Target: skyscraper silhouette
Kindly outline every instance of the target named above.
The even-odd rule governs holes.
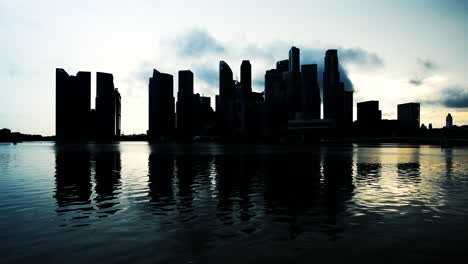
[[[296,113],[301,112],[302,108],[301,92],[301,85],[300,83],[301,79],[299,66],[300,64],[300,53],[299,49],[295,47],[291,47],[289,54],[287,81],[286,80],[287,86],[286,94],[287,96],[287,103],[288,119],[295,119]]]
[[[452,128],[453,124],[453,119],[451,114],[449,112],[448,115],[446,117],[446,128]]]
[[[220,61],[219,68],[219,87],[220,91],[219,100],[219,111],[217,107],[216,111],[219,112],[218,117],[218,121],[220,129],[221,134],[226,135],[232,133],[234,126],[235,88],[232,71],[228,64],[224,61]]]
[[[173,76],[165,73],[161,73],[155,69],[153,71],[153,75],[149,80],[149,127],[148,136],[150,140],[166,140],[173,136],[175,125],[174,100],[173,91]]]
[[[96,135],[98,139],[105,140],[111,140],[115,137],[116,131],[116,116],[115,89],[113,81],[113,75],[109,73],[97,72],[96,77],[96,86],[97,90],[96,97]]]
[[[253,133],[252,129],[253,131],[255,116],[254,118],[255,113],[253,105],[252,86],[251,69],[251,65],[249,60],[243,60],[240,67],[241,77],[240,87],[241,89],[238,93],[238,98],[240,109],[239,108],[240,124],[240,132],[245,136]]]
[[[346,132],[345,133],[349,135],[351,131],[353,123],[353,91],[350,91],[344,90],[344,127]]]
[[[91,93],[91,72],[78,72],[76,76],[69,76],[65,70],[61,69],[56,69],[56,135],[58,140],[69,140],[86,139],[89,135],[89,128],[90,124],[89,120],[91,107],[90,103]]]
[[[324,119],[333,119],[337,122],[342,119],[341,112],[343,112],[341,107],[340,100],[342,98],[342,94],[340,82],[340,74],[338,68],[338,61],[337,50],[327,50],[324,62],[325,68],[323,74],[323,80],[324,88],[323,86]]]
[[[262,118],[266,119],[265,122],[265,126],[262,134],[267,137],[278,137],[282,129],[284,129],[287,122],[287,112],[285,111],[286,103],[286,87],[284,84],[284,72],[278,69],[284,69],[281,62],[277,62],[277,69],[273,69],[266,71],[265,78],[265,116]]]
[[[301,86],[302,94],[302,109],[305,119],[320,119],[321,111],[321,106],[320,91],[317,78],[317,64],[311,64],[309,65],[302,65],[301,79],[302,87]]]
[[[289,66],[288,68],[289,72],[299,72],[300,70],[300,50],[297,48],[293,46],[289,51],[289,59],[288,64],[289,62]]]
[[[401,127],[405,129],[413,129],[411,130],[418,129],[420,126],[420,104],[418,103],[406,103],[404,104],[400,104],[397,106],[398,114],[398,121]]]
[[[183,71],[179,71],[178,76],[178,87],[176,108],[177,116],[177,127],[178,135],[185,138],[190,137],[194,135],[194,129],[196,125],[196,121],[194,117],[194,109],[197,103],[194,96],[193,90],[193,73],[189,70],[185,70]]]
[[[287,72],[289,68],[289,60],[281,60],[276,63],[276,69],[281,72]]]
[[[382,118],[381,117],[381,112],[379,109],[379,101],[365,101],[367,102],[363,102],[357,103],[357,123],[359,128],[362,129],[368,129],[375,128],[380,125],[379,124]]]
[[[117,88],[114,91],[115,100],[114,98],[115,104],[115,132],[116,136],[120,136],[121,134],[121,96]]]
[[[324,60],[325,64],[325,69],[323,73],[323,94],[324,114],[324,118],[334,120],[337,128],[339,128],[338,132],[342,134],[349,132],[349,129],[352,123],[352,91],[346,91],[343,82],[340,81],[340,76],[338,58],[338,53],[336,49],[326,50],[326,55]]]
[[[252,83],[251,70],[251,66],[250,61],[246,60],[243,60],[241,64],[241,83],[243,87],[243,94],[249,95],[252,91]]]

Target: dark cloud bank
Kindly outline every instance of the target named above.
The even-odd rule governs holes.
[[[200,59],[206,62],[207,59],[214,59],[228,55],[229,51],[238,51],[240,59],[249,59],[254,64],[257,62],[262,65],[268,65],[263,71],[261,75],[253,76],[253,85],[259,87],[264,87],[264,71],[276,67],[276,61],[287,59],[289,48],[295,44],[280,41],[272,42],[262,47],[249,43],[239,43],[239,47],[231,47],[227,44],[221,42],[215,38],[206,31],[202,29],[194,29],[178,37],[170,44],[176,51],[176,55],[180,58]],[[360,67],[367,70],[384,66],[383,60],[375,53],[369,52],[361,48],[352,48],[350,49],[338,48],[341,78],[345,85],[345,90],[354,90],[354,86],[348,75],[346,68],[347,66]],[[326,49],[313,48],[296,45],[301,51],[301,64],[317,64],[319,70],[318,75],[320,87],[323,87],[322,82],[324,66],[324,58]],[[218,85],[219,74],[217,65],[218,61],[211,63],[203,63],[192,65],[191,69],[198,79],[213,87]],[[143,80],[147,81],[151,73],[147,68],[149,63],[145,62],[140,69],[132,74],[139,80]],[[236,65],[231,65],[231,67],[236,67]]]
[[[451,87],[444,89],[441,97],[440,102],[443,105],[447,107],[456,108],[468,108],[468,89],[463,87],[455,86],[456,87]]]
[[[171,44],[177,47],[177,55],[182,58],[187,57],[193,58],[211,55],[226,55],[231,48],[219,41],[204,30],[199,29],[195,29],[179,37]],[[369,68],[376,68],[384,66],[383,60],[375,53],[369,52],[359,48],[354,48],[350,49],[338,49],[339,53],[341,78],[344,83],[347,90],[354,90],[353,84],[349,77],[345,68],[348,65]],[[242,48],[242,54],[243,58],[251,60],[255,65],[255,61],[261,61],[265,64],[271,64],[270,68],[274,68],[276,61],[287,58],[288,52],[292,44],[280,41],[261,47],[247,43]],[[324,63],[325,49],[317,49],[298,46],[301,50],[301,64],[307,64],[314,63],[318,64],[319,72],[319,83],[322,84],[322,74],[324,67]],[[217,86],[219,76],[217,67],[212,69],[205,68],[208,65],[199,65],[194,67],[193,71],[199,79],[210,85]],[[264,86],[264,76],[254,76],[253,80],[253,84],[259,86]],[[234,46],[231,50],[235,50]]]
[[[433,96],[436,97],[422,102],[430,104],[440,105],[451,108],[468,108],[468,88],[457,85],[452,86],[444,88],[438,93]],[[419,86],[423,85],[428,78],[431,77],[438,68],[437,64],[433,61],[428,59],[424,59],[418,58],[417,61],[418,66],[421,72],[419,78],[410,78],[409,83],[415,86]]]
[[[279,41],[270,43],[261,47],[251,43],[239,43],[240,47],[231,47],[219,41],[211,35],[205,30],[196,29],[189,32],[177,39],[173,44],[177,49],[177,55],[181,58],[188,57],[195,58],[207,56],[216,57],[229,55],[228,51],[235,50],[239,51],[241,59],[249,59],[254,65],[256,61],[264,65],[269,65],[264,71],[275,67],[276,61],[287,59],[289,48],[295,44]],[[345,85],[345,89],[350,90],[354,90],[353,84],[349,77],[346,69],[348,66],[357,67],[363,70],[370,70],[380,68],[384,66],[384,60],[377,54],[358,47],[356,48],[338,48],[341,78]],[[447,107],[458,108],[468,108],[468,89],[457,86],[446,88],[436,99],[428,103],[443,105]],[[301,64],[317,64],[319,69],[318,77],[320,86],[323,87],[323,82],[324,58],[326,49],[311,48],[297,45],[301,52]],[[193,70],[197,77],[199,79],[213,87],[217,87],[219,75],[216,61],[215,63],[194,65]],[[418,76],[410,79],[409,83],[416,86],[424,84],[425,80],[430,77],[437,68],[436,63],[429,59],[425,59],[417,58],[417,64],[420,72]],[[253,78],[253,85],[259,87],[264,87],[264,73]],[[231,65],[232,68],[238,65]]]
[[[179,56],[184,57],[196,57],[208,54],[223,54],[227,49],[218,41],[207,32],[203,30],[197,29],[191,31],[184,35],[180,38],[176,39],[175,44],[178,50]]]

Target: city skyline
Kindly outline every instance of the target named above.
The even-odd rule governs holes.
[[[277,61],[273,68],[265,71],[265,82],[264,91],[256,92],[252,90],[252,66],[249,60],[243,60],[240,66],[241,80],[234,80],[232,68],[224,61],[219,61],[219,90],[215,97],[215,112],[211,105],[211,99],[194,92],[194,73],[189,70],[179,70],[178,78],[153,68],[153,74],[148,81],[148,127],[146,139],[151,142],[209,140],[256,142],[318,142],[322,139],[376,136],[429,136],[432,132],[433,124],[421,125],[420,102],[404,102],[397,105],[398,114],[397,119],[383,119],[378,101],[357,102],[357,121],[353,117],[354,108],[352,84],[346,82],[340,63],[338,49],[329,49],[325,52],[322,83],[318,81],[319,74],[317,64],[301,64],[301,50],[293,45],[289,50],[288,59]],[[122,98],[118,90],[114,85],[112,73],[96,72],[96,108],[91,110],[91,73],[79,71],[75,76],[69,76],[65,70],[58,68],[56,72],[56,139],[60,141],[77,140],[102,140],[109,141],[121,139],[121,120]],[[452,127],[452,117],[448,114],[447,120],[447,129]],[[174,90],[174,80],[178,80],[178,90]]]
[[[2,18],[0,27],[9,36],[8,41],[1,44],[7,55],[0,63],[2,88],[0,124],[13,130],[33,134],[54,135],[55,101],[53,68],[63,68],[73,75],[80,70],[112,72],[123,99],[122,117],[122,133],[145,133],[148,128],[147,82],[153,68],[175,75],[179,70],[190,69],[194,75],[194,92],[210,98],[213,106],[217,89],[218,61],[223,60],[233,67],[233,79],[241,80],[238,65],[243,60],[249,60],[252,65],[252,90],[258,92],[264,89],[263,73],[275,62],[286,58],[284,51],[295,45],[304,54],[300,64],[318,63],[318,78],[322,79],[324,50],[335,47],[339,52],[346,78],[354,87],[354,103],[378,99],[384,119],[395,119],[397,115],[396,105],[400,102],[421,102],[421,123],[435,127],[444,127],[447,113],[452,113],[454,126],[468,124],[468,86],[465,78],[467,37],[463,34],[467,20],[466,4],[461,1],[416,1],[409,3],[398,1],[375,3],[368,1],[356,5],[351,2],[330,3],[298,1],[289,5],[271,2],[264,10],[265,3],[237,2],[233,4],[199,3],[191,9],[178,10],[179,3],[160,5],[144,2],[126,3],[118,2],[84,3],[73,10],[74,16],[66,17],[69,8],[68,4],[20,2],[1,2]],[[184,16],[189,23],[178,23],[171,15]],[[95,77],[91,76],[92,93],[90,97],[95,98]],[[206,12],[207,6],[220,12]],[[179,87],[176,79],[173,87]],[[287,27],[292,23],[294,28]]]

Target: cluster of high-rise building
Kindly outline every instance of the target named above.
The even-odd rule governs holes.
[[[318,69],[317,64],[300,65],[300,50],[293,46],[289,52],[289,58],[276,62],[276,68],[266,71],[265,78],[265,91],[260,93],[252,91],[252,70],[250,62],[246,60],[242,61],[240,68],[240,81],[233,79],[233,73],[229,65],[222,60],[219,64],[219,95],[216,95],[216,114],[211,109],[209,97],[202,97],[193,93],[193,73],[189,71],[179,71],[179,89],[177,93],[176,114],[174,110],[173,81],[172,75],[161,73],[155,69],[149,83],[149,138],[155,140],[166,139],[176,136],[180,138],[188,138],[200,135],[214,135],[226,138],[238,138],[247,139],[264,138],[277,139],[292,135],[317,135],[317,131],[331,133],[335,135],[349,135],[352,127],[353,117],[353,93],[350,86],[347,90],[340,78],[337,50],[327,50],[325,57],[325,68],[323,74],[323,91],[324,119],[321,119],[321,95],[318,80]]]
[[[169,74],[153,70],[153,75],[149,80],[149,129],[147,133],[149,140],[165,140],[177,138],[182,139],[191,139],[196,136],[211,133],[214,126],[214,112],[210,105],[211,103],[211,98],[202,96],[199,94],[194,94],[193,83],[193,73],[189,70],[179,71],[179,76],[177,99],[176,105],[173,90],[173,76]],[[173,111],[177,108],[177,114]]]
[[[74,76],[70,76],[64,69],[56,69],[56,138],[59,140],[87,140],[92,139],[107,140],[111,140],[120,135],[121,109],[121,97],[119,92],[114,86],[112,74],[98,72],[96,75],[96,96],[95,109],[91,109],[91,72],[79,72]]]
[[[310,64],[300,65],[300,50],[293,46],[289,52],[289,59],[276,62],[276,68],[267,71],[265,77],[265,113],[266,129],[264,135],[268,137],[278,137],[296,135],[317,137],[325,133],[337,136],[342,135],[349,135],[352,126],[353,114],[353,93],[350,86],[346,89],[340,78],[337,50],[327,50],[324,60],[323,85],[323,100],[321,96],[318,80],[318,69],[317,64]],[[321,105],[323,101],[323,119],[321,119]]]
[[[264,92],[252,92],[252,66],[248,60],[241,61],[240,70],[240,80],[235,80],[230,66],[224,61],[219,62],[219,94],[215,96],[216,113],[211,106],[211,99],[194,92],[194,74],[189,70],[178,71],[178,91],[174,94],[174,78],[171,74],[159,72],[155,68],[149,80],[149,128],[147,132],[148,139],[152,141],[163,141],[175,139],[188,140],[204,136],[248,140],[264,139],[273,141],[298,138],[302,141],[319,139],[324,136],[338,137],[356,135],[367,135],[414,130],[420,128],[420,103],[408,103],[398,105],[398,120],[383,120],[378,101],[361,102],[357,104],[357,121],[353,123],[353,94],[352,87],[346,87],[340,76],[338,51],[334,49],[327,50],[324,59],[323,82],[320,90],[318,64],[300,64],[300,50],[293,46],[289,51],[288,59],[278,61],[275,68],[266,71]],[[112,139],[120,135],[121,99],[119,92],[114,86],[112,74],[97,72],[96,77],[96,109],[91,109],[91,72],[78,72],[76,76],[70,76],[62,69],[56,69],[56,131],[57,139]]]
[[[397,119],[382,119],[382,113],[379,107],[379,101],[372,100],[374,101],[357,102],[357,117],[355,134],[362,136],[381,135],[394,135],[398,134],[403,135],[408,135],[408,133],[416,131],[420,126],[420,104],[412,102],[397,105]]]

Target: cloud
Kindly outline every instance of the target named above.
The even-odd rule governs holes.
[[[217,93],[219,74],[217,64],[220,59],[228,61],[234,61],[235,65],[230,65],[236,75],[237,66],[244,59],[249,59],[255,69],[252,73],[254,77],[252,81],[253,86],[259,89],[263,90],[264,84],[264,75],[266,70],[276,67],[276,61],[288,58],[288,50],[294,45],[288,42],[280,41],[271,41],[260,45],[255,43],[238,42],[236,41],[224,42],[217,39],[207,31],[203,29],[193,29],[165,43],[169,44],[162,47],[165,51],[163,56],[154,61],[168,60],[172,60],[171,55],[175,50],[175,55],[180,58],[184,58],[184,61],[190,69],[194,72],[195,78],[205,84],[209,90]],[[359,47],[354,48],[340,48],[338,54],[340,62],[339,68],[342,82],[345,84],[345,89],[349,91],[354,91],[354,86],[348,75],[347,67],[359,67],[364,70],[372,68],[382,67],[384,63],[382,59],[378,54],[371,52]],[[323,87],[323,80],[324,60],[326,48],[311,48],[306,45],[296,45],[300,48],[301,58],[301,64],[311,64],[313,63],[318,65],[318,77],[320,87]],[[147,64],[143,64],[134,74],[134,79],[147,81],[152,68]],[[171,69],[176,73],[177,69],[175,64]],[[141,67],[149,67],[145,70]]]
[[[317,64],[318,68],[318,79],[321,90],[323,87],[323,76],[322,72],[324,71],[324,58],[326,50],[322,49],[304,48],[300,50],[301,54],[301,64]],[[340,76],[341,81],[345,84],[345,90],[350,91],[354,91],[354,86],[348,75],[346,70],[340,62],[339,66]],[[339,49],[338,54],[339,60],[341,60],[341,52]]]
[[[419,86],[424,83],[422,82],[425,80],[419,79],[410,79],[408,82],[413,85],[418,86]]]
[[[219,82],[219,73],[217,68],[212,68],[205,65],[201,66],[199,66],[194,69],[194,74],[196,74],[196,78],[202,81],[211,86],[218,86]]]
[[[226,49],[220,42],[210,35],[207,31],[199,29],[194,29],[183,35],[175,40],[173,44],[177,47],[178,55],[182,57],[194,57],[204,55],[209,53],[221,54],[225,53]]]
[[[436,68],[436,63],[431,60],[427,59],[423,59],[419,58],[417,59],[419,66],[426,70],[432,70]]]
[[[143,61],[138,67],[138,69],[137,69],[131,73],[132,77],[136,80],[139,81],[148,82],[150,77],[152,77],[153,69],[153,68],[152,64],[148,61]]]
[[[429,59],[423,59],[419,58],[417,59],[418,69],[418,73],[415,74],[415,76],[408,80],[408,84],[409,83],[415,86],[420,86],[424,84],[427,80],[428,79],[433,76],[433,71],[437,68],[435,62]]]
[[[340,54],[340,58],[343,63],[350,63],[361,66],[380,67],[384,65],[383,59],[379,57],[376,53],[366,51],[361,48],[357,47],[359,48],[341,49],[339,50]]]
[[[422,100],[423,103],[434,105],[440,105],[451,108],[468,108],[468,87],[463,87],[459,85],[454,85],[449,87],[438,90],[440,91],[430,98],[425,99],[427,100]]]
[[[443,90],[442,93],[442,97],[440,101],[444,106],[454,108],[468,108],[468,89],[458,86],[453,86],[455,87],[450,87]]]
[[[260,77],[261,78],[256,78],[252,80],[252,85],[255,86],[264,87],[265,83],[265,79]]]

